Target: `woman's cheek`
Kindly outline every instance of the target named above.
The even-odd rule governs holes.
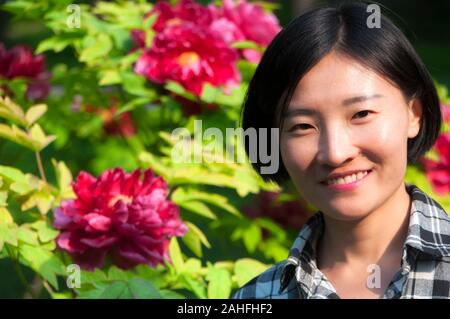
[[[403,122],[392,119],[388,119],[384,121],[381,119],[368,126],[364,129],[356,132],[355,136],[358,136],[361,145],[365,145],[364,148],[370,149],[371,153],[377,154],[380,157],[388,156],[390,157],[396,154],[400,154],[406,144],[406,128],[398,124]]]
[[[288,138],[281,142],[280,150],[283,163],[289,173],[294,172],[298,175],[305,171],[314,158],[315,149],[318,147],[303,137],[301,142],[297,136],[293,138]]]

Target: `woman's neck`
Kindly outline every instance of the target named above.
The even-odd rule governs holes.
[[[318,258],[319,268],[323,267],[328,268],[337,262],[347,264],[365,264],[376,263],[383,258],[401,258],[401,252],[408,230],[411,201],[410,197],[405,188],[405,184],[403,183],[385,204],[358,221],[346,221],[334,219],[324,214],[325,225],[323,235],[318,245]]]

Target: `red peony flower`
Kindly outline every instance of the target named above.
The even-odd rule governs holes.
[[[244,0],[238,0],[237,2],[233,0],[223,0],[223,7],[217,7],[210,4],[209,8],[215,18],[212,24],[213,29],[220,32],[229,42],[248,40],[252,41],[262,46],[267,46],[281,29],[278,20],[275,15],[264,11],[261,5],[249,3]],[[249,49],[245,49],[242,54],[246,59],[252,62],[259,62],[261,55],[257,50]]]
[[[135,65],[135,71],[139,74],[146,76],[151,81],[162,84],[170,80],[178,81],[187,90],[200,97],[204,83],[209,83],[215,86],[221,86],[230,87],[238,84],[240,77],[236,64],[238,57],[237,52],[226,44],[220,36],[206,29],[190,24],[182,24],[167,27],[155,37],[152,48],[146,49]]]
[[[180,0],[176,6],[173,6],[166,2],[160,0],[147,14],[146,13],[144,19],[156,14],[157,16],[156,20],[152,27],[153,30],[157,32],[162,32],[167,27],[184,24],[192,24],[192,25],[204,28],[208,28],[212,21],[212,15],[208,8],[191,0]],[[138,48],[145,48],[145,35],[143,31],[135,28],[131,33],[132,38]]]
[[[172,236],[183,236],[189,230],[179,217],[179,208],[166,198],[168,189],[164,180],[160,177],[155,177],[150,169],[146,170],[142,182],[140,178],[142,172],[138,169],[131,173],[127,173],[118,168],[105,171],[98,179],[85,172],[81,172],[73,184],[73,189],[76,195],[76,199],[63,201],[55,211],[54,227],[62,231],[57,240],[57,245],[70,254],[75,262],[85,269],[92,269],[103,266],[105,257],[109,256],[114,264],[125,269],[133,267],[139,264],[146,264],[153,266],[169,261],[168,246]]]
[[[308,209],[307,202],[303,199],[288,201],[281,201],[280,197],[281,193],[273,192],[261,192],[256,197],[251,206],[246,206],[244,210],[247,216],[251,218],[264,217],[270,218],[280,225],[286,228],[296,229],[297,230],[301,228],[312,214]]]
[[[423,157],[420,161],[424,167],[427,178],[431,182],[433,189],[437,194],[444,195],[450,193],[450,133],[441,133],[438,137],[434,146],[433,147],[437,152],[439,156],[439,162]]]
[[[91,105],[86,105],[86,111],[90,113],[96,113],[100,115],[103,121],[103,128],[106,134],[111,135],[122,135],[127,138],[136,134],[136,129],[130,112],[122,112],[119,116],[115,117],[117,110],[117,103],[114,97],[111,100],[111,105],[107,108],[97,108]]]
[[[24,77],[28,79],[28,85],[26,93],[26,97],[30,100],[37,100],[45,98],[48,95],[50,88],[48,81],[50,77],[50,73],[46,70],[44,62],[45,58],[43,55],[34,56],[30,48],[20,45],[15,47],[8,51],[7,51],[2,43],[0,43],[0,77],[11,79],[18,77]]]
[[[191,22],[191,23],[201,27],[208,27],[212,21],[212,16],[208,8],[191,0],[180,0],[176,6],[172,6],[166,2],[160,0],[147,15],[158,14],[157,20],[153,26],[153,29],[158,32],[163,31],[167,26],[178,25],[182,23]]]
[[[443,119],[443,121],[448,122],[450,122],[450,105],[447,105],[441,104],[441,106],[440,106]]]

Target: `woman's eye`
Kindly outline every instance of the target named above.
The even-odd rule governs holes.
[[[312,128],[312,126],[308,124],[303,123],[301,124],[297,124],[293,126],[290,130],[291,131],[295,131],[293,130],[300,129],[305,130],[309,128]]]
[[[361,111],[355,114],[357,115],[360,114],[358,115],[365,114],[359,118],[363,118],[367,116],[371,111],[367,110],[363,110],[365,111]]]

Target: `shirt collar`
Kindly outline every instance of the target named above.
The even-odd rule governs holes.
[[[408,233],[405,243],[405,245],[416,249],[421,252],[438,258],[443,257],[450,256],[450,218],[440,204],[424,192],[419,188],[413,184],[406,184],[407,192],[412,196],[412,201],[410,219]]]
[[[405,183],[405,187],[412,199],[408,232],[403,253],[403,260],[414,258],[421,252],[438,258],[448,256],[450,256],[450,218],[442,207],[434,200],[414,184]],[[282,271],[281,278],[280,292],[286,288],[295,273],[295,269],[299,266],[309,265],[311,261],[315,259],[315,245],[318,238],[322,235],[324,224],[323,213],[318,210],[306,223],[300,231],[291,249],[287,260]],[[407,246],[417,251],[409,253]]]

